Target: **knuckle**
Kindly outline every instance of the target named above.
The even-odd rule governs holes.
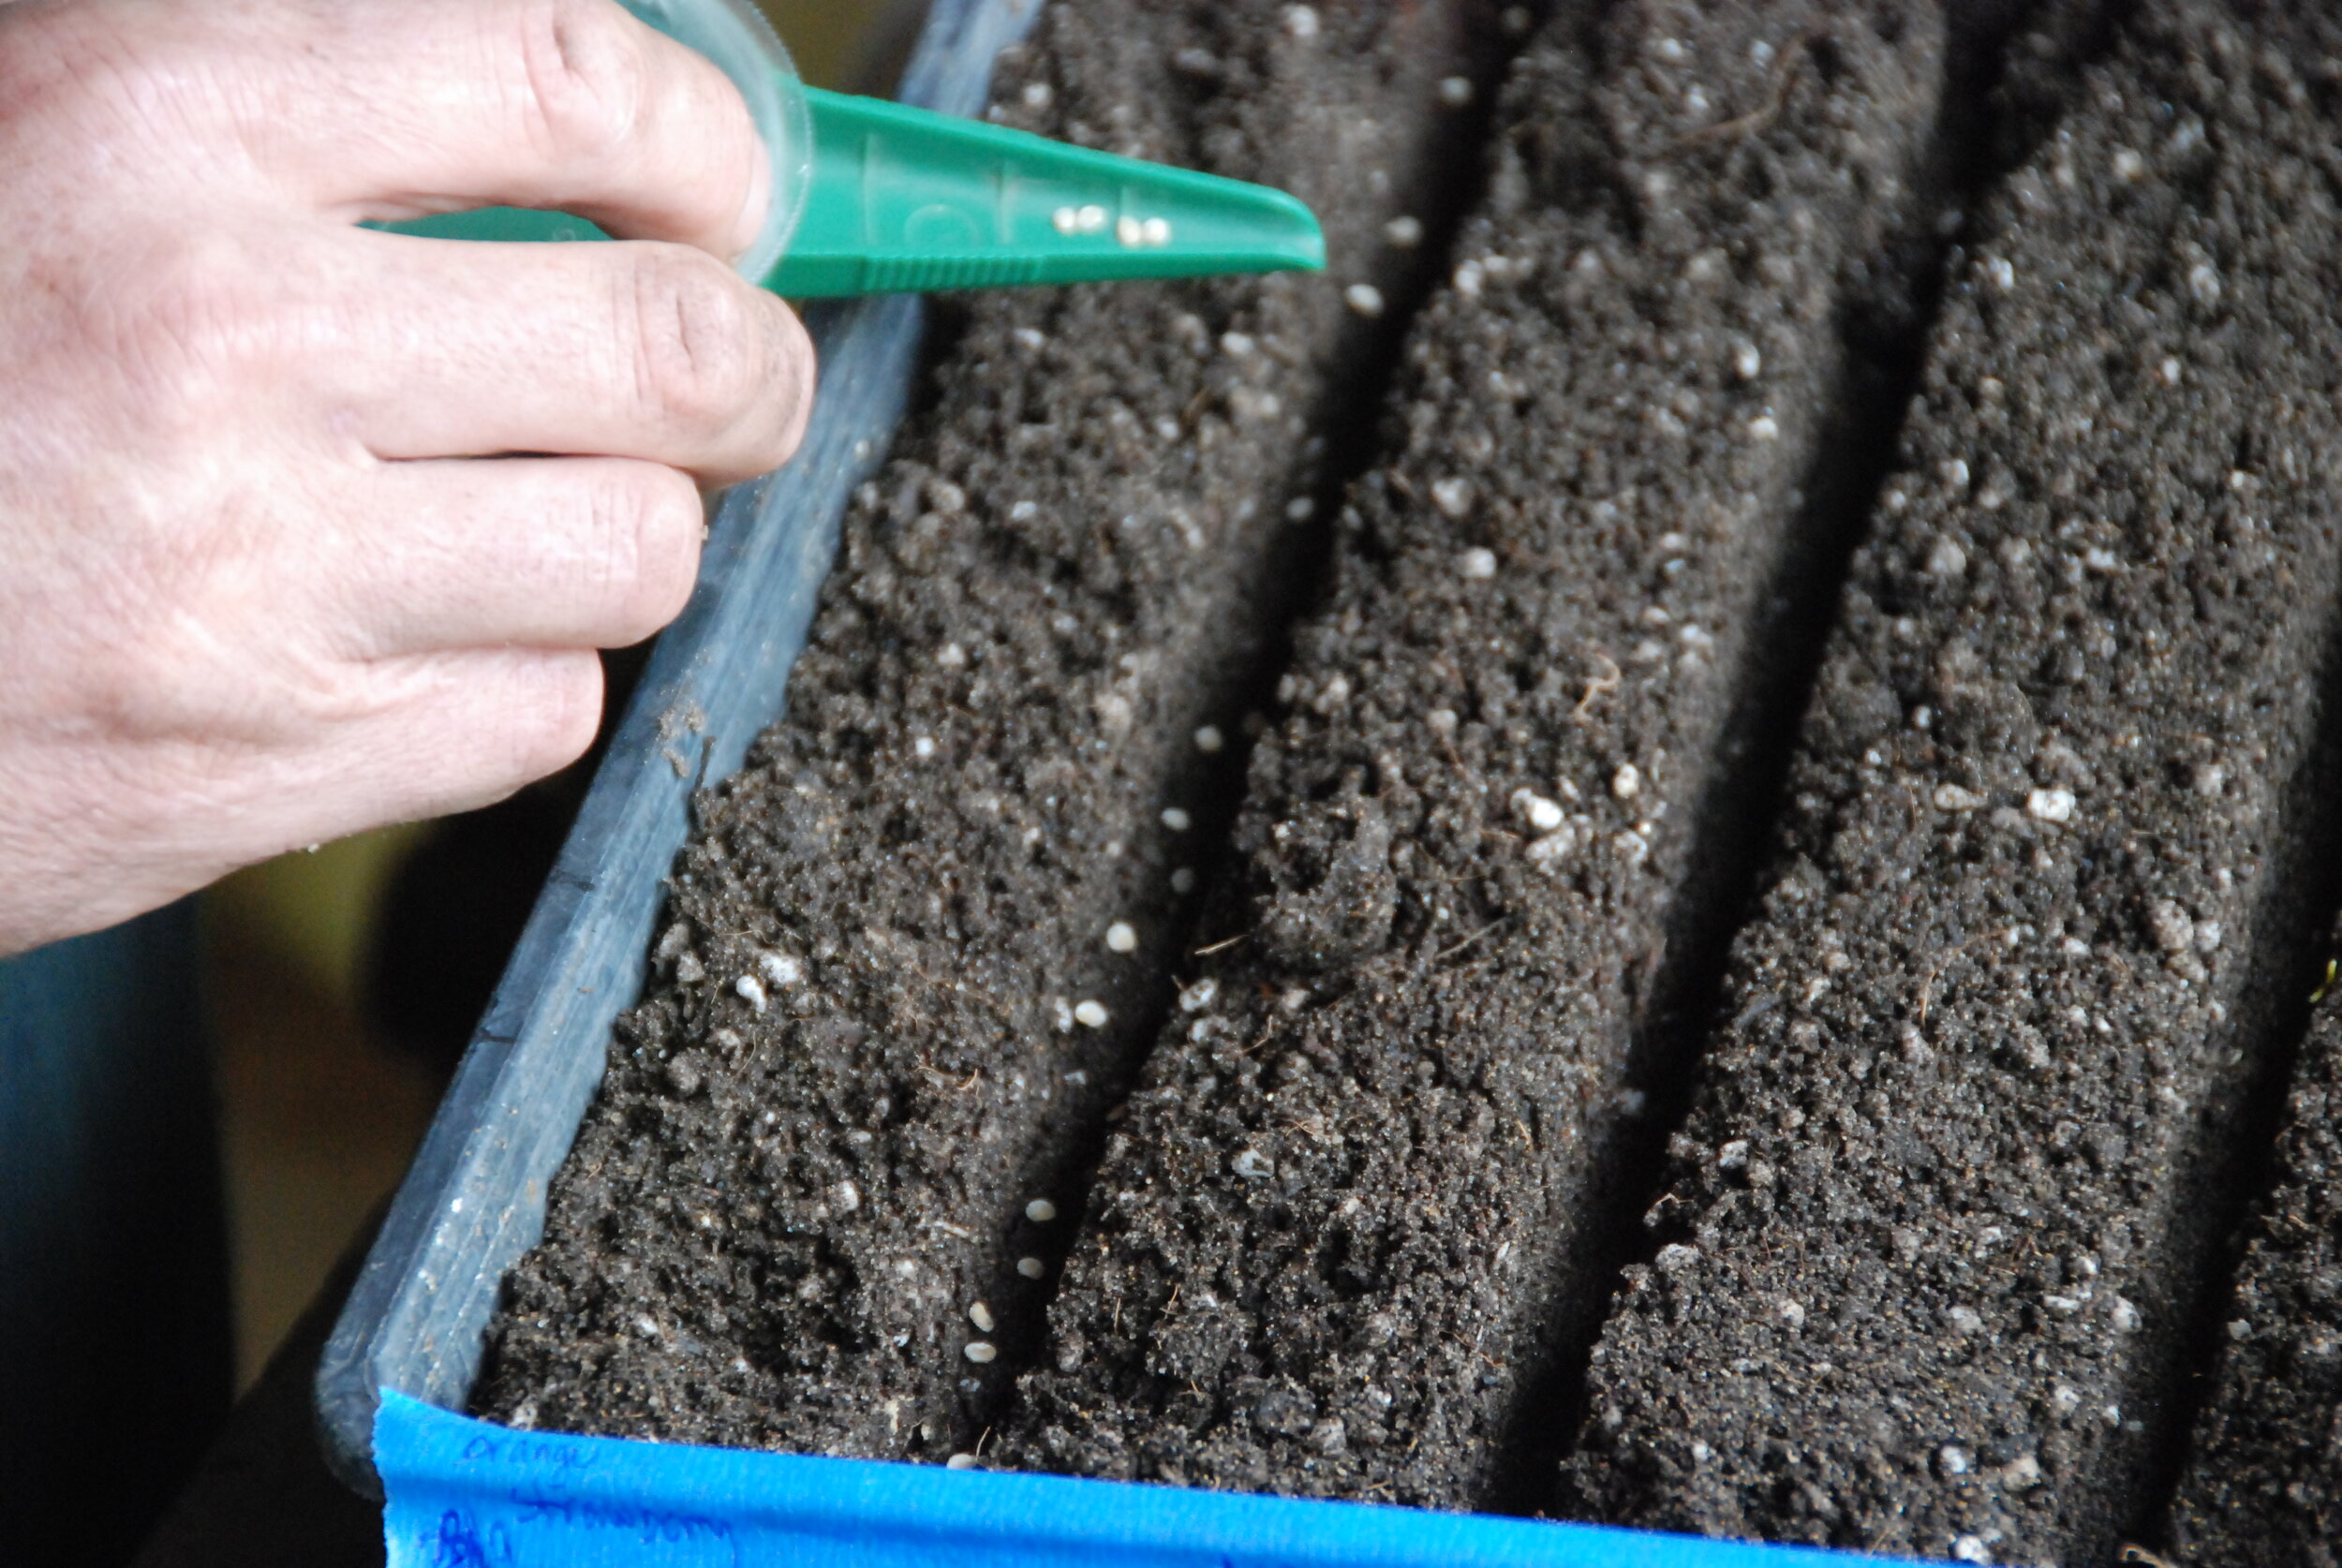
[[[741,280],[706,254],[671,245],[641,248],[633,264],[630,307],[635,348],[636,392],[645,413],[660,427],[698,437],[725,432],[740,421],[766,386],[769,332]]]
[[[208,410],[234,398],[240,383],[256,376],[266,337],[263,309],[252,288],[250,260],[235,243],[216,233],[201,231],[156,258],[135,281],[117,276],[87,300],[84,335],[127,386],[135,408],[159,426],[200,422]]]
[[[510,23],[518,35],[518,46],[508,53],[517,72],[515,86],[526,124],[544,150],[605,155],[628,143],[642,118],[648,93],[648,77],[639,42],[623,13],[607,0],[518,0],[510,9]]]

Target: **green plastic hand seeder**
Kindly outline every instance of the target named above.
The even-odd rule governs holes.
[[[1317,220],[1299,200],[1274,189],[1066,145],[1020,131],[805,86],[767,22],[743,0],[621,0],[638,17],[711,58],[741,89],[773,155],[774,195],[766,229],[739,270],[783,297],[808,298],[1325,268],[1325,244]],[[562,213],[495,207],[388,226],[396,232],[467,240],[570,241],[607,238],[589,222]]]

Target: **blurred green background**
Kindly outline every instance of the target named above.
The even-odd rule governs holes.
[[[214,1025],[234,1262],[240,1382],[248,1383],[405,1169],[449,1071],[582,792],[592,761],[486,814],[373,833],[249,868],[205,895],[206,991]],[[885,91],[924,7],[908,0],[760,0],[810,82],[851,90]],[[640,658],[612,658],[614,693],[630,682]]]

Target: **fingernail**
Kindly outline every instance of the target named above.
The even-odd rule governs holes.
[[[773,166],[772,157],[760,134],[754,137],[750,188],[747,195],[741,216],[741,227],[732,250],[733,259],[742,258],[754,248],[763,232],[772,203]]]

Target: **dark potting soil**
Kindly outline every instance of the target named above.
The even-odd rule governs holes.
[[[2147,0],[2083,80],[2070,114],[1991,200],[1955,278],[1894,480],[1853,572],[1793,770],[1783,851],[1731,961],[1725,1007],[1666,1192],[1649,1214],[1654,1257],[1629,1271],[1593,1363],[1590,1415],[1570,1471],[1579,1512],[1624,1523],[2008,1562],[2101,1563],[2155,1502],[2142,1480],[2185,1414],[2184,1348],[2236,1209],[2222,1178],[2241,1108],[2281,1047],[2273,1018],[2299,1003],[2319,717],[2342,561],[2335,392],[2342,381],[2342,157],[2326,67],[2342,37],[2326,6]]]
[[[620,1021],[604,1088],[555,1186],[546,1237],[513,1274],[476,1408],[510,1424],[702,1442],[934,1459],[975,1447],[1038,1329],[1047,1280],[1079,1213],[1079,1177],[1164,1005],[1216,767],[1231,761],[1245,687],[1287,612],[1282,560],[1319,479],[1323,427],[1340,421],[1374,356],[1378,310],[1403,297],[1471,123],[1442,79],[1468,72],[1502,30],[1475,6],[1402,0],[1304,7],[1262,0],[1101,1],[1050,7],[1030,45],[1004,63],[999,117],[1087,143],[1289,187],[1322,214],[1333,260],[1329,274],[988,297],[970,306],[922,412],[846,519],[842,556],[790,687],[788,712],[735,778],[702,797],[643,1001]]]
[[[1841,318],[1902,298],[1897,224],[1911,216],[1947,65],[1943,17],[1929,6],[1817,0],[1775,7],[1564,5],[1519,63],[1502,101],[1490,197],[1460,236],[1453,278],[1417,321],[1380,458],[1339,520],[1330,601],[1301,629],[1278,729],[1254,752],[1233,868],[1200,928],[1208,946],[1111,1141],[1001,1463],[1093,1475],[1462,1507],[1486,1506],[1568,1299],[1591,1294],[1614,1132],[1640,1097],[1627,1068],[1676,893],[1695,879],[1693,821],[1721,774],[1727,729],[1825,441],[1859,394]]]
[[[2172,1555],[2188,1564],[2271,1568],[2332,1568],[2342,1560],[2342,1014],[2330,989],[2315,1017],[2292,1086],[2273,1189],[2260,1205],[2234,1293],[2218,1321],[2223,1349],[2209,1400],[2201,1413],[2170,1524]]]

